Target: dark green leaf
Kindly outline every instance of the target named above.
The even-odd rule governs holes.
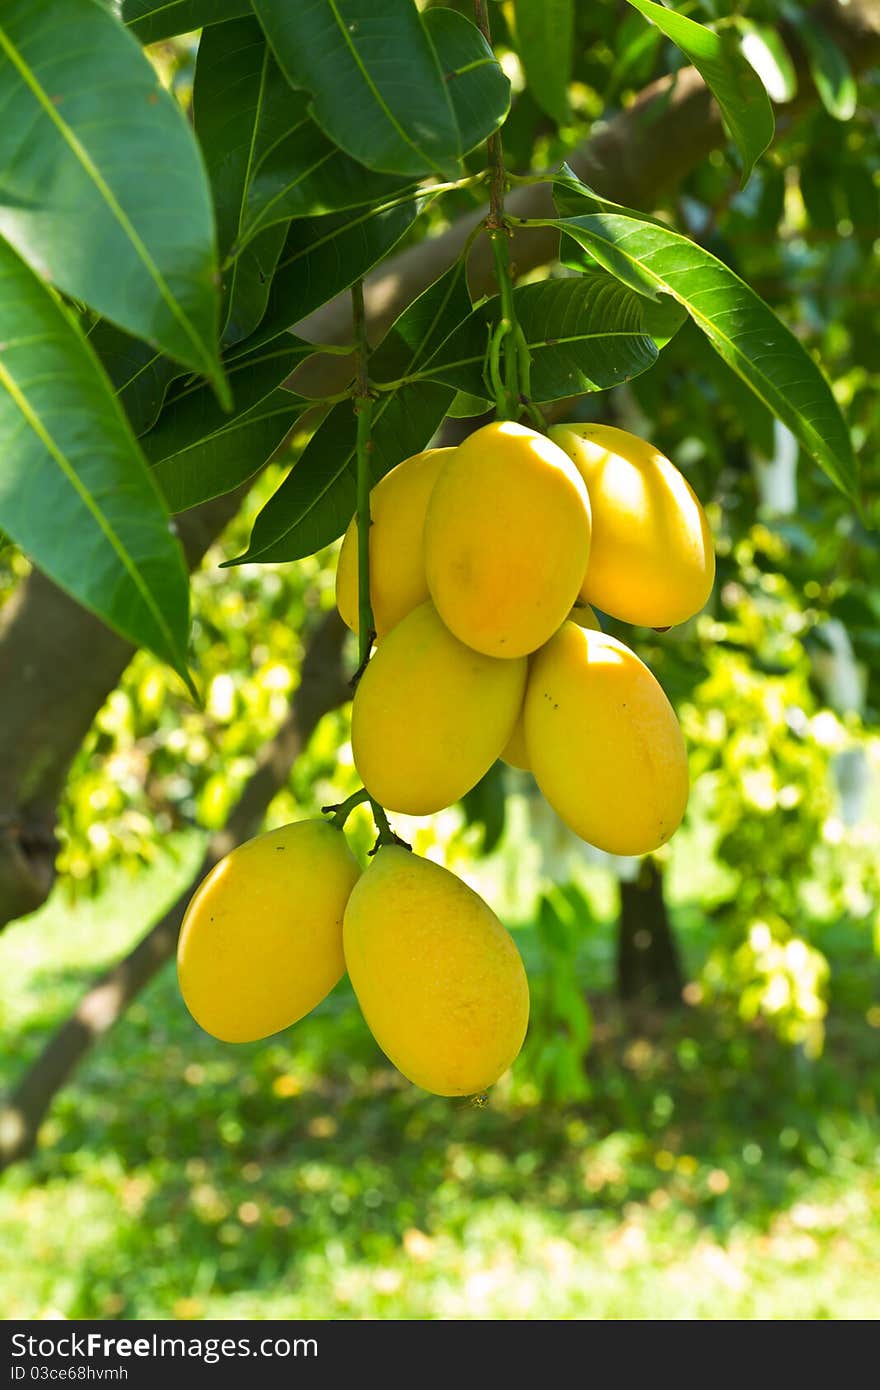
[[[416,372],[455,328],[469,317],[472,307],[468,291],[465,265],[463,261],[458,261],[405,309],[391,326],[371,357],[370,374],[375,381],[396,380]]]
[[[111,0],[111,5],[143,44],[151,44],[178,34],[187,33],[230,19],[250,14],[249,0]]]
[[[857,468],[847,427],[827,381],[802,345],[767,306],[739,277],[711,254],[674,231],[618,214],[595,214],[551,223],[589,249],[610,271],[638,290],[648,280],[657,291],[669,294],[682,305],[719,354],[794,435],[840,489],[852,498],[856,496]]]
[[[740,45],[744,56],[759,75],[770,98],[777,103],[786,103],[792,101],[797,92],[797,74],[792,59],[778,30],[769,24],[759,24],[737,15],[736,23],[740,33]]]
[[[455,178],[461,148],[458,125],[436,53],[412,0],[347,0],[253,0],[253,6],[281,67],[292,86],[312,93],[311,114],[332,141],[368,167],[400,175],[420,175],[432,172]]]
[[[553,279],[518,288],[514,292],[517,316],[531,353],[531,396],[537,403],[620,385],[653,365],[659,353],[646,324],[646,314],[653,310],[656,329],[665,342],[685,318],[679,309],[650,304],[601,270],[576,278]],[[418,373],[479,397],[487,393],[484,371],[488,339],[500,316],[500,301],[497,295],[480,306],[449,337]]]
[[[452,101],[460,135],[461,151],[467,153],[483,142],[504,123],[510,107],[510,83],[493,52],[478,28],[461,14],[453,10],[438,7],[424,13],[423,21],[429,36],[434,44]]]
[[[315,552],[341,535],[356,508],[356,422],[350,401],[334,406],[283,483],[258,516],[247,553],[240,560],[292,560]],[[402,313],[371,358],[370,368],[376,380],[400,377],[416,370],[471,307],[461,261],[444,274]],[[441,421],[454,393],[447,386],[421,381],[381,395],[374,405],[372,438],[371,473],[374,484],[398,462],[425,447]]]
[[[89,344],[100,360],[125,410],[135,434],[140,436],[156,422],[170,384],[183,373],[180,365],[158,352],[146,342],[133,337],[100,318],[89,331]]]
[[[314,216],[380,202],[414,185],[410,180],[380,173],[357,162],[332,143],[314,122],[305,115],[287,135],[270,150],[256,168],[248,190],[246,218],[239,242],[244,245],[260,230],[281,220]]]
[[[356,422],[350,401],[335,404],[280,487],[256,519],[247,553],[231,563],[291,561],[312,554],[338,538],[347,526],[356,508]],[[406,386],[381,398],[375,409],[372,436],[371,475],[374,483],[403,459],[425,448],[442,420],[453,392],[443,386],[425,382]]]
[[[257,327],[265,311],[275,268],[287,232],[282,220],[241,250],[250,185],[265,139],[275,139],[278,123],[284,131],[296,117],[299,104],[276,67],[254,16],[213,26],[202,35],[197,58],[193,93],[194,125],[203,151],[212,188],[223,274],[223,337],[226,344],[241,341]],[[294,110],[290,118],[283,115],[281,99]],[[226,261],[234,247],[238,254]]]
[[[233,414],[223,413],[207,387],[198,383],[179,393],[167,405],[154,429],[141,442],[146,456],[154,466],[154,474],[172,511],[182,510],[230,491],[255,474],[266,462],[310,402],[279,388],[300,361],[313,353],[313,346],[286,334],[277,344],[241,355],[229,365],[229,378],[234,400]]]
[[[0,15],[0,231],[38,273],[116,324],[209,378],[221,393],[225,388],[217,354],[217,273],[211,200],[198,148],[180,108],[165,90],[135,39],[93,0],[41,0],[38,23],[31,0],[5,0]]]
[[[171,533],[167,514],[122,409],[77,323],[10,247],[0,239],[0,512],[0,525],[55,582],[134,644],[147,646],[187,678],[188,580],[180,548]]]
[[[300,321],[369,271],[401,238],[416,219],[420,205],[414,201],[382,212],[355,210],[320,218],[296,220],[292,223],[272,285],[266,314],[255,336],[260,341],[269,341]]]
[[[682,51],[701,74],[717,101],[728,129],[739,151],[743,167],[743,183],[747,178],[754,164],[770,143],[774,132],[773,112],[763,83],[741,52],[735,34],[722,32],[717,33],[690,19],[651,0],[627,0],[630,4],[654,24]]]
[[[825,29],[810,16],[798,11],[791,16],[806,50],[811,74],[823,106],[834,119],[848,121],[855,113],[857,98],[857,86],[848,62],[844,54]]]
[[[515,0],[514,9],[517,46],[529,88],[541,108],[560,125],[569,117],[568,86],[572,76],[574,28],[574,0]]]
[[[154,475],[170,510],[178,512],[234,490],[256,474],[276,451],[298,418],[313,403],[278,387],[270,395],[248,410],[217,418],[214,427],[206,432],[199,431],[190,443],[166,440],[165,445],[174,451],[167,454],[160,453],[161,439],[154,441],[160,455],[155,458]],[[153,437],[147,436],[147,444],[154,445]]]

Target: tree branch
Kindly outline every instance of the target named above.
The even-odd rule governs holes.
[[[345,629],[335,610],[325,615],[308,643],[300,680],[288,717],[276,736],[265,748],[225,827],[212,838],[198,873],[161,920],[147,933],[129,954],[89,989],[71,1017],[54,1033],[0,1112],[0,1169],[27,1156],[33,1149],[40,1126],[54,1097],[98,1039],[120,1018],[130,1003],[174,953],[183,913],[198,883],[220,858],[258,831],[270,802],[287,782],[292,765],[301,754],[321,717],[351,698],[342,667],[342,652]]]

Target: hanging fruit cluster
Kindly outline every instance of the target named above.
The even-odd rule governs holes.
[[[499,757],[531,772],[563,822],[589,843],[617,854],[643,854],[667,841],[684,814],[688,791],[686,751],[672,707],[651,672],[628,647],[603,632],[593,608],[633,623],[664,629],[702,608],[713,585],[714,561],[705,514],[673,463],[637,437],[606,425],[560,425],[544,435],[509,421],[480,428],[456,449],[432,449],[399,463],[371,492],[369,584],[377,647],[357,686],[351,717],[354,759],[381,826],[386,809],[417,815],[436,813],[468,792]],[[522,960],[509,933],[482,899],[446,869],[413,855],[387,832],[363,875],[342,834],[347,802],[333,822],[303,821],[255,838],[221,859],[199,888],[185,915],[178,951],[179,979],[187,1005],[203,1028],[227,1042],[252,1041],[290,1026],[322,1001],[347,969],[366,1021],[386,1054],[409,1080],[440,1095],[481,1093],[507,1069],[520,1051],[528,1023],[529,995]],[[337,574],[337,604],[345,623],[357,632],[360,608],[357,519],[344,536]]]
[[[703,508],[679,470],[652,446],[623,430],[601,425],[558,425],[545,436],[513,422],[495,422],[475,432],[457,448],[431,450],[400,463],[372,490],[370,542],[370,583],[378,645],[356,691],[351,719],[354,762],[370,795],[389,810],[422,816],[439,811],[469,792],[499,756],[532,772],[547,801],[574,832],[596,847],[621,855],[644,855],[668,841],[683,817],[688,793],[687,757],[678,721],[660,685],[635,652],[602,631],[592,608],[631,623],[662,629],[680,623],[702,608],[712,588],[715,561]],[[344,539],[337,576],[337,604],[345,623],[357,631],[357,530],[353,522]]]

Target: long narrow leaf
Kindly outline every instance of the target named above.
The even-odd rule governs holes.
[[[454,177],[461,149],[459,132],[451,101],[435,51],[412,0],[333,0],[253,0],[253,6],[281,67],[292,86],[311,92],[311,113],[330,139],[367,167],[402,175],[421,175],[433,172]]]
[[[133,643],[146,646],[177,669],[185,679],[188,632],[188,581],[180,547],[171,533],[167,513],[121,407],[78,325],[8,244],[0,240],[0,506],[0,525],[54,581]]]
[[[674,231],[622,215],[602,213],[550,222],[583,246],[605,267],[641,293],[646,282],[658,293],[669,294],[681,304],[721,357],[784,424],[842,491],[855,499],[858,473],[848,429],[826,379],[800,342],[754,292],[735,273],[708,252]]]
[[[631,5],[660,29],[687,57],[700,73],[716,99],[727,127],[739,151],[743,167],[743,183],[747,180],[753,166],[772,140],[774,131],[773,111],[763,83],[741,51],[735,34],[716,32],[677,12],[651,0],[627,0]]]
[[[331,410],[280,487],[256,519],[247,553],[232,563],[248,560],[293,560],[334,541],[346,527],[356,505],[356,423],[351,401],[343,401]],[[415,371],[471,309],[462,262],[447,272],[405,310],[386,335],[370,362],[377,379],[394,379]],[[374,407],[370,472],[375,483],[398,462],[426,446],[455,394],[447,385],[423,381],[381,395]]]
[[[5,0],[0,10],[0,231],[39,274],[129,332],[210,379],[221,394],[225,390],[217,349],[217,272],[212,211],[206,177],[195,140],[179,107],[165,90],[135,39],[93,0]]]

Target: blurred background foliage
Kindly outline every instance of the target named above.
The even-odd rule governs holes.
[[[0,1244],[16,1254],[0,1287],[6,1316],[596,1316],[861,1317],[876,1313],[880,1057],[880,604],[876,251],[880,229],[877,75],[863,81],[850,112],[844,79],[819,107],[784,125],[744,191],[730,150],[714,154],[658,208],[756,287],[823,363],[863,458],[865,514],[861,519],[689,328],[629,387],[583,399],[570,414],[612,421],[649,437],[681,467],[708,508],[718,544],[718,581],[708,610],[668,635],[605,624],[639,649],[674,700],[687,734],[694,788],[685,829],[655,859],[649,903],[643,868],[590,851],[555,822],[524,775],[498,767],[462,806],[425,822],[396,817],[401,833],[479,888],[516,932],[530,971],[534,1012],[524,1055],[483,1107],[431,1099],[399,1082],[370,1039],[344,983],[310,1020],[269,1042],[230,1050],[199,1033],[185,1013],[169,969],[129,1011],[56,1103],[35,1161],[6,1175],[0,1199]],[[7,1072],[26,1064],[96,972],[130,946],[185,883],[286,712],[310,630],[333,601],[333,551],[292,566],[217,567],[238,553],[287,459],[269,469],[194,580],[194,661],[206,700],[195,709],[169,670],[141,652],[99,715],[74,767],[61,805],[59,883],[48,906],[0,937],[0,1004]],[[610,1],[577,7],[574,75],[564,120],[548,117],[524,82],[510,3],[493,7],[498,45],[516,97],[504,140],[510,166],[522,172],[554,166],[607,114],[681,59],[638,15]],[[311,814],[355,789],[346,710],[326,716],[270,813],[273,824]],[[789,92],[795,77],[775,39],[778,4],[688,5],[688,12],[751,32],[766,80]],[[651,962],[627,990],[622,954],[652,950],[659,932],[675,988],[651,988]],[[166,82],[188,101],[194,40],[152,51]],[[467,192],[446,201],[413,235],[432,236],[473,201]],[[0,552],[0,602],[26,574],[26,561],[12,548]],[[625,942],[628,903],[652,926]],[[362,854],[371,834],[359,810],[349,824]],[[809,6],[787,7],[790,19],[809,23]]]

